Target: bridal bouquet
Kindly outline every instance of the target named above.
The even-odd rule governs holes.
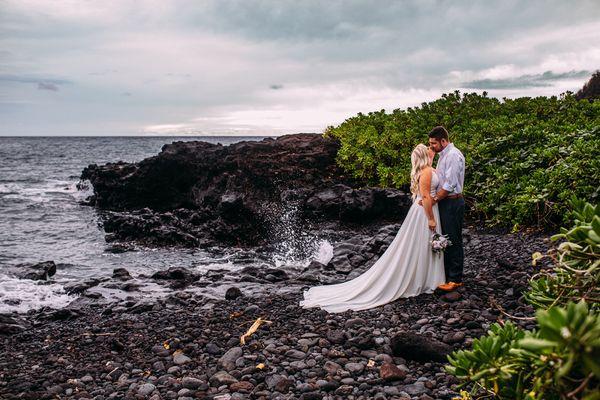
[[[447,235],[442,235],[438,233],[433,233],[432,236],[431,241],[432,251],[435,253],[439,253],[443,252],[446,248],[452,245],[452,242],[449,240]]]

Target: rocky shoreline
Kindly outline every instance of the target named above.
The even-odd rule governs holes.
[[[456,392],[456,381],[443,371],[444,355],[454,349],[463,348],[485,332],[491,323],[507,318],[498,309],[518,317],[532,316],[533,309],[523,301],[522,292],[535,271],[531,264],[531,253],[546,250],[550,244],[544,236],[494,233],[471,226],[465,229],[466,248],[465,287],[452,294],[426,294],[398,301],[370,310],[332,314],[316,309],[302,309],[298,305],[303,289],[320,282],[340,282],[361,273],[372,264],[391,242],[399,225],[393,224],[360,234],[354,234],[334,243],[333,258],[325,265],[313,262],[303,270],[293,271],[251,267],[247,271],[193,273],[183,265],[151,277],[131,277],[125,269],[118,269],[100,283],[79,287],[80,299],[66,309],[33,311],[23,315],[5,314],[0,316],[0,338],[3,350],[0,357],[0,398],[13,399],[246,399],[450,399]],[[102,285],[118,285],[132,295],[116,303],[104,303],[94,293],[94,287]],[[151,300],[135,296],[137,283],[150,280],[169,289],[168,296]],[[212,285],[229,289],[217,296],[206,296],[189,289],[208,288]],[[267,321],[241,345],[240,338],[259,317]],[[521,326],[532,327],[532,321],[516,320]]]

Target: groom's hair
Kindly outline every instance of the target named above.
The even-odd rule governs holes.
[[[449,135],[446,129],[442,126],[436,126],[428,133],[428,137],[430,138],[434,138],[439,141],[443,140],[441,139],[449,140]]]

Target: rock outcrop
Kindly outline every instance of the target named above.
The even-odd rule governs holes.
[[[400,190],[368,187],[362,182],[349,176],[336,165],[335,158],[340,144],[334,139],[326,138],[319,134],[295,134],[255,141],[243,141],[226,146],[199,141],[177,142],[165,145],[159,154],[136,163],[117,162],[100,166],[93,164],[84,169],[81,178],[92,183],[95,192],[88,202],[102,211],[102,222],[109,241],[135,241],[153,245],[207,246],[220,244],[246,246],[260,245],[270,242],[276,225],[286,218],[286,223],[302,224],[306,222],[333,221],[351,224],[363,224],[381,220],[393,222],[401,221],[411,203],[409,196]]]

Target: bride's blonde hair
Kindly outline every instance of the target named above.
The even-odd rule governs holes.
[[[412,152],[411,157],[412,168],[410,178],[411,176],[411,183],[410,188],[412,195],[413,200],[416,198],[419,192],[419,179],[423,170],[430,165],[430,163],[428,151],[428,147],[423,144],[418,144]]]

